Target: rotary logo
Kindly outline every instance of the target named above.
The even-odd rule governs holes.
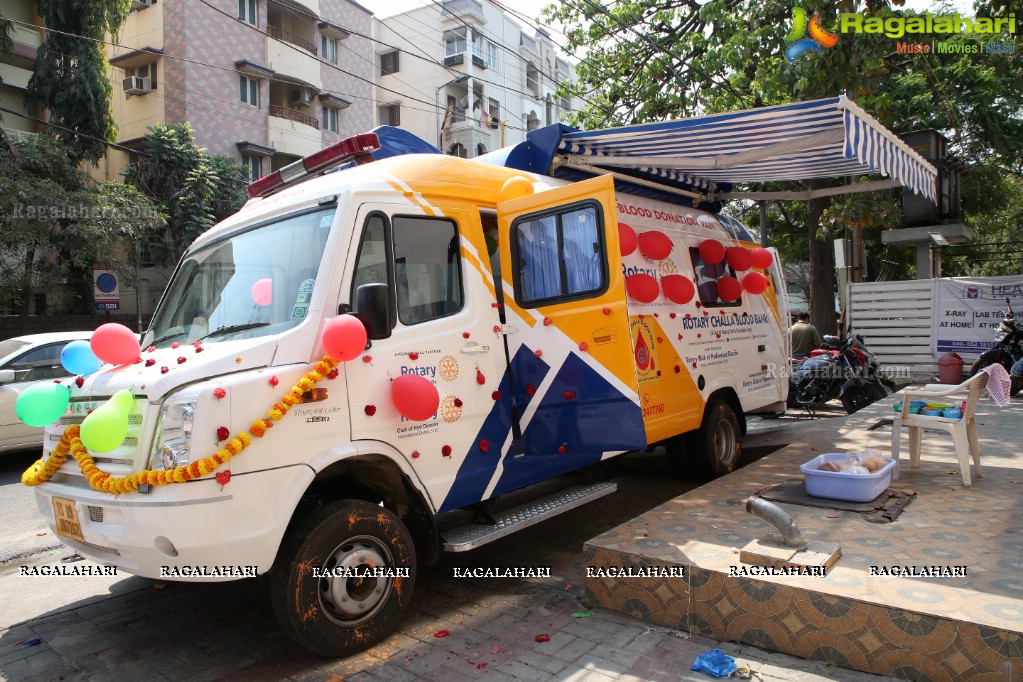
[[[453,396],[446,396],[441,402],[439,409],[440,415],[443,421],[450,424],[455,422],[462,416],[462,406],[460,401]]]
[[[449,382],[453,381],[458,377],[459,371],[459,366],[457,360],[453,356],[445,355],[440,360],[438,364],[438,373],[441,379]]]
[[[670,275],[679,274],[678,268],[671,256],[663,259],[658,262],[658,273],[661,278]]]

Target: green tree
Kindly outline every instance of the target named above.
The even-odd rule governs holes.
[[[92,308],[92,270],[94,262],[105,261],[128,282],[135,271],[135,239],[140,233],[157,230],[163,221],[158,208],[134,188],[120,183],[97,183],[73,163],[64,143],[44,136],[31,136],[10,147],[0,144],[0,185],[6,189],[0,196],[0,302],[28,315],[32,291],[64,280],[72,297],[66,312],[90,312]]]
[[[116,36],[131,7],[131,0],[37,0],[36,7],[47,29],[45,39],[38,49],[34,72],[27,89],[26,100],[29,105],[38,105],[50,111],[51,133],[65,142],[74,162],[87,161],[95,163],[105,154],[107,142],[116,140],[116,127],[113,121],[110,100],[113,91],[108,75],[108,63],[104,53],[104,40],[107,33]]]
[[[143,238],[155,259],[163,263],[173,263],[197,236],[239,209],[247,198],[245,191],[245,169],[230,157],[212,154],[194,145],[194,131],[188,123],[167,125],[159,124],[148,129],[140,161],[127,167],[126,181],[162,207],[167,217],[166,227],[158,232],[147,233]]]
[[[898,133],[920,127],[955,128],[956,152],[974,158],[986,155],[1000,156],[1023,145],[1019,127],[1019,48],[1013,56],[992,56],[982,65],[975,55],[898,55],[893,41],[881,35],[843,36],[834,47],[790,63],[785,59],[786,37],[793,23],[791,0],[712,0],[702,5],[692,0],[622,0],[609,9],[594,0],[574,0],[544,9],[545,15],[566,24],[570,52],[587,48],[577,70],[578,82],[562,86],[568,91],[588,98],[591,104],[575,116],[574,124],[594,128],[659,120],[845,94]],[[821,217],[829,203],[826,199],[807,202],[805,229],[812,284],[811,311],[815,324],[824,330],[833,329],[832,302],[834,275],[830,230],[819,231]],[[858,11],[886,19],[903,0],[806,0],[798,4],[810,16],[819,14],[824,26],[837,26],[838,13]],[[872,210],[866,205],[880,200],[865,195],[851,199],[843,205],[887,223],[872,223],[869,227],[892,227],[892,211]],[[1008,10],[1000,0],[977,1],[977,16],[1005,16]],[[948,121],[933,117],[938,108],[948,113]],[[970,153],[962,151],[963,141],[975,142]],[[829,181],[811,181],[810,188],[826,186]],[[969,81],[967,87],[958,87],[963,78]]]

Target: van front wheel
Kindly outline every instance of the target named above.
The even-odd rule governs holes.
[[[411,599],[416,575],[416,556],[411,536],[397,516],[385,508],[360,500],[344,500],[323,505],[299,519],[287,533],[271,575],[271,600],[276,617],[287,635],[305,649],[324,657],[345,657],[362,651],[384,639],[398,624]]]

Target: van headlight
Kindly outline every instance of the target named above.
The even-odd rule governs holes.
[[[165,401],[160,411],[151,459],[151,468],[162,468],[169,470],[190,464],[190,447],[196,403],[199,395],[193,393],[173,395]]]

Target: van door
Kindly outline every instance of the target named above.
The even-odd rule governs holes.
[[[524,458],[556,458],[549,468],[535,461],[536,470],[571,469],[600,460],[605,454],[644,448],[647,443],[636,378],[620,252],[613,178],[604,176],[497,204],[506,322],[504,326],[514,406],[522,436]],[[537,475],[525,470],[518,476],[506,476],[509,489]]]

